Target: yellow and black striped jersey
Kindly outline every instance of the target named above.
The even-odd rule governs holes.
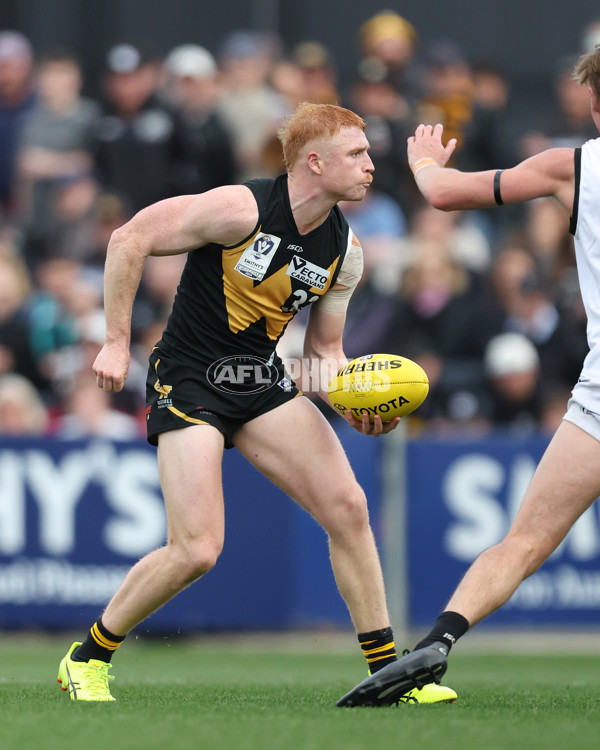
[[[166,329],[161,344],[180,354],[203,362],[207,365],[220,357],[251,354],[269,358],[288,323],[301,308],[319,299],[334,284],[353,237],[348,224],[337,206],[333,207],[325,222],[307,234],[299,235],[290,206],[286,174],[273,179],[256,179],[244,183],[254,194],[258,208],[258,222],[250,236],[234,248],[211,244],[189,253]]]

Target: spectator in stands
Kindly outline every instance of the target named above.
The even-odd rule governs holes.
[[[168,77],[164,89],[171,103],[178,110],[182,150],[175,177],[177,191],[182,194],[197,193],[234,182],[238,179],[232,138],[220,115],[216,111],[220,89],[216,61],[206,49],[198,45],[186,44],[176,47],[165,58],[165,69]]]
[[[0,435],[13,437],[34,436],[41,436],[47,433],[49,425],[49,417],[47,409],[36,387],[24,376],[14,373],[0,375]]]
[[[94,238],[95,226],[95,208],[99,195],[99,185],[92,175],[84,173],[58,180],[54,188],[51,205],[51,217],[47,227],[41,235],[30,237],[24,248],[30,267],[34,269],[38,263],[51,256],[71,258],[86,263],[94,261],[96,253]]]
[[[470,67],[461,48],[455,42],[448,39],[440,39],[430,43],[424,53],[425,67],[425,90],[418,103],[417,122],[437,122],[444,125],[444,135],[449,141],[452,137],[457,139],[457,148],[455,153],[459,154],[465,139],[465,133],[473,115],[473,84]]]
[[[28,301],[27,308],[27,315],[29,327],[30,345],[37,366],[49,384],[45,398],[49,403],[55,401],[57,380],[63,370],[70,370],[70,365],[63,367],[64,358],[74,345],[77,339],[77,328],[75,317],[68,308],[74,295],[82,265],[70,258],[50,257],[37,264],[34,277],[35,288]]]
[[[547,387],[560,385],[567,387],[577,380],[587,349],[584,327],[570,317],[561,313],[554,300],[552,287],[548,282],[536,257],[525,245],[513,241],[502,248],[495,260],[490,276],[494,300],[497,304],[497,332],[517,332],[527,337],[536,347],[541,362],[541,374]]]
[[[598,133],[590,118],[589,97],[587,88],[578,84],[572,77],[572,71],[577,57],[567,56],[558,60],[554,78],[553,101],[549,102],[548,109],[536,119],[536,129],[526,133],[520,138],[520,150],[523,157],[531,156],[549,148],[558,147],[576,148],[588,140],[597,137]]]
[[[407,240],[409,245],[413,239],[432,241],[445,244],[454,261],[470,273],[477,275],[478,281],[488,272],[492,261],[492,249],[485,230],[485,226],[478,220],[477,214],[470,212],[442,212],[429,205],[422,205],[414,215],[411,224],[410,234]]]
[[[70,346],[62,348],[53,358],[53,381],[54,391],[58,396],[56,405],[59,412],[67,408],[71,394],[78,389],[79,380],[89,375],[90,369],[104,340],[106,329],[105,316],[102,307],[102,294],[83,273],[77,280],[69,313],[72,317],[75,334],[74,339]],[[131,416],[143,424],[145,403],[145,386],[147,369],[140,359],[132,357],[128,381],[122,391],[112,394],[109,405],[118,411]]]
[[[457,167],[466,171],[473,171],[489,169],[499,163],[507,168],[513,166],[518,159],[517,150],[515,146],[515,118],[510,106],[510,96],[511,84],[506,72],[497,61],[478,61],[472,65],[472,78],[473,90],[471,119],[465,124],[461,146],[456,158]],[[490,241],[497,242],[516,225],[523,220],[523,207],[513,206],[502,212],[481,209],[478,213],[480,221],[484,221]]]
[[[377,68],[385,70],[385,74],[398,93],[402,95],[409,107],[419,95],[420,88],[419,73],[415,63],[418,41],[418,36],[414,26],[407,20],[392,10],[384,10],[371,17],[360,27],[358,35],[359,49],[363,68]]]
[[[86,265],[88,269],[92,268],[103,273],[108,242],[113,232],[131,218],[132,212],[130,205],[119,195],[109,192],[100,192],[95,199],[92,209],[92,237],[91,254],[86,259]]]
[[[371,279],[375,288],[382,292],[395,294],[397,287],[402,258],[400,247],[400,240],[405,237],[407,230],[407,221],[401,206],[392,197],[381,191],[371,188],[362,202],[341,202],[340,207],[356,235],[361,238],[364,258],[365,274]]]
[[[237,162],[240,169],[239,179],[243,180],[264,176],[270,176],[281,171],[280,150],[276,142],[276,132],[285,116],[291,113],[290,104],[268,81],[276,55],[278,51],[272,38],[256,32],[236,31],[227,36],[220,49],[219,59],[223,74],[223,90],[217,109],[232,134]],[[272,165],[271,161],[274,145],[278,157],[276,165]]]
[[[48,253],[49,238],[55,222],[55,198],[58,191],[65,183],[81,178],[90,179],[94,164],[94,136],[100,112],[98,104],[81,96],[83,81],[79,62],[69,52],[57,51],[44,56],[38,64],[35,78],[37,95],[37,103],[24,117],[19,139],[17,171],[20,220],[25,221],[27,231],[26,252],[31,257]]]
[[[136,211],[158,200],[169,197],[176,193],[174,169],[183,153],[174,114],[160,101],[156,93],[159,81],[160,63],[156,56],[141,46],[130,44],[119,44],[110,49],[106,57],[106,70],[103,82],[106,99],[104,115],[100,119],[97,137],[97,165],[103,190],[116,193],[128,202],[132,210]]]
[[[149,258],[144,268],[140,285],[133,308],[132,317],[132,337],[135,343],[143,338],[145,329],[158,323],[165,327],[171,310],[184,265],[185,257],[180,255],[173,255],[165,258]]]
[[[304,41],[296,45],[292,52],[292,60],[296,65],[300,74],[301,101],[308,101],[313,103],[338,104],[340,100],[340,95],[337,89],[338,80],[335,62],[332,55],[324,45],[314,41]]]
[[[528,202],[522,216],[521,229],[523,238],[535,256],[545,278],[556,288],[560,287],[566,275],[575,269],[575,259],[572,236],[565,224],[563,214],[558,203],[553,198],[540,198],[535,200]]]
[[[444,423],[454,419],[453,405],[456,394],[480,393],[484,380],[482,365],[483,350],[494,330],[487,315],[481,313],[484,304],[481,292],[464,266],[454,260],[447,244],[441,240],[414,238],[410,247],[414,257],[404,270],[394,314],[388,325],[384,351],[396,352],[417,361],[427,372],[430,383],[430,392],[426,401],[419,410],[420,417]]]
[[[385,192],[400,204],[405,212],[410,216],[417,206],[422,205],[422,199],[415,187],[405,156],[405,146],[408,135],[414,130],[413,113],[405,97],[399,93],[385,66],[379,61],[371,58],[360,65],[349,91],[350,106],[367,122],[367,134],[370,144],[370,154],[375,166],[375,184],[378,190]]]
[[[46,394],[50,386],[49,378],[43,373],[34,349],[33,335],[29,307],[31,288],[31,281],[27,270],[13,248],[3,247],[0,256],[0,374],[17,373],[28,379],[37,389]]]
[[[505,164],[508,168],[517,162],[517,155],[512,145],[513,141],[509,131],[511,126],[509,109],[510,89],[510,81],[503,67],[495,61],[480,61],[472,65],[472,114],[464,129],[464,139],[457,162],[461,168],[470,171],[490,169],[497,163]]]
[[[68,394],[64,401],[64,413],[58,418],[55,432],[58,437],[63,439],[106,438],[114,440],[131,440],[142,437],[143,424],[132,416],[114,408],[111,401],[111,394],[100,390],[96,386],[88,371],[79,373],[75,378]]]
[[[32,87],[32,75],[34,60],[32,48],[27,38],[16,31],[0,31],[0,217],[12,220],[15,209],[13,189],[16,147],[24,115],[33,107],[35,100]]]
[[[540,429],[543,399],[540,375],[540,360],[536,347],[527,337],[519,333],[502,333],[492,338],[487,345],[484,354],[484,363],[488,386],[484,409],[491,425],[501,429],[507,429],[522,436],[534,433]]]

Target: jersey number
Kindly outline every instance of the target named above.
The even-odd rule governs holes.
[[[308,296],[308,293],[304,290],[295,290],[281,307],[282,312],[287,313],[296,313],[302,307],[308,304],[311,304],[319,299],[319,295]]]

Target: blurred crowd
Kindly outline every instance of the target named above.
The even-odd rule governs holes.
[[[585,319],[579,294],[567,216],[550,198],[503,210],[445,214],[426,205],[418,194],[406,161],[406,140],[419,122],[443,122],[446,137],[459,139],[451,164],[468,171],[505,167],[552,145],[577,146],[597,135],[589,114],[588,93],[570,78],[574,60],[600,42],[600,19],[581,29],[581,47],[557,63],[546,111],[532,112],[537,126],[524,128],[522,112],[515,112],[510,79],[498,60],[470,60],[452,39],[440,39],[424,44],[410,21],[393,12],[382,10],[357,29],[358,68],[348,80],[341,80],[338,62],[323,44],[308,39],[289,50],[273,35],[244,29],[232,32],[211,51],[197,44],[184,44],[164,53],[132,39],[107,50],[97,99],[89,98],[80,60],[66,49],[36,50],[22,33],[0,29],[0,435],[53,435],[65,439],[94,436],[125,440],[144,435],[144,389],[147,355],[165,326],[185,257],[148,259],[132,317],[132,365],[124,392],[110,395],[96,388],[90,367],[105,337],[102,279],[106,246],[112,231],[145,205],[163,199],[284,171],[276,130],[301,101],[341,103],[365,118],[375,170],[374,186],[363,202],[341,205],[365,252],[365,273],[348,310],[345,346],[349,358],[374,351],[399,353],[420,362],[431,378],[430,396],[412,419],[413,429],[445,434],[457,431],[481,434],[498,427],[522,434],[555,430],[586,353]],[[300,357],[304,316],[293,320],[280,346],[284,357]]]

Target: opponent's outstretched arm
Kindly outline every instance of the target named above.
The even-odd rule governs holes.
[[[409,163],[420,191],[433,206],[442,210],[473,209],[490,207],[502,204],[512,204],[544,196],[553,196],[570,212],[573,206],[574,190],[574,150],[570,148],[549,149],[528,159],[509,169],[474,172],[465,172],[445,166],[456,147],[456,139],[451,139],[445,147],[442,142],[443,127],[440,123],[434,126],[420,124],[417,128],[414,136],[409,137],[407,150]]]

